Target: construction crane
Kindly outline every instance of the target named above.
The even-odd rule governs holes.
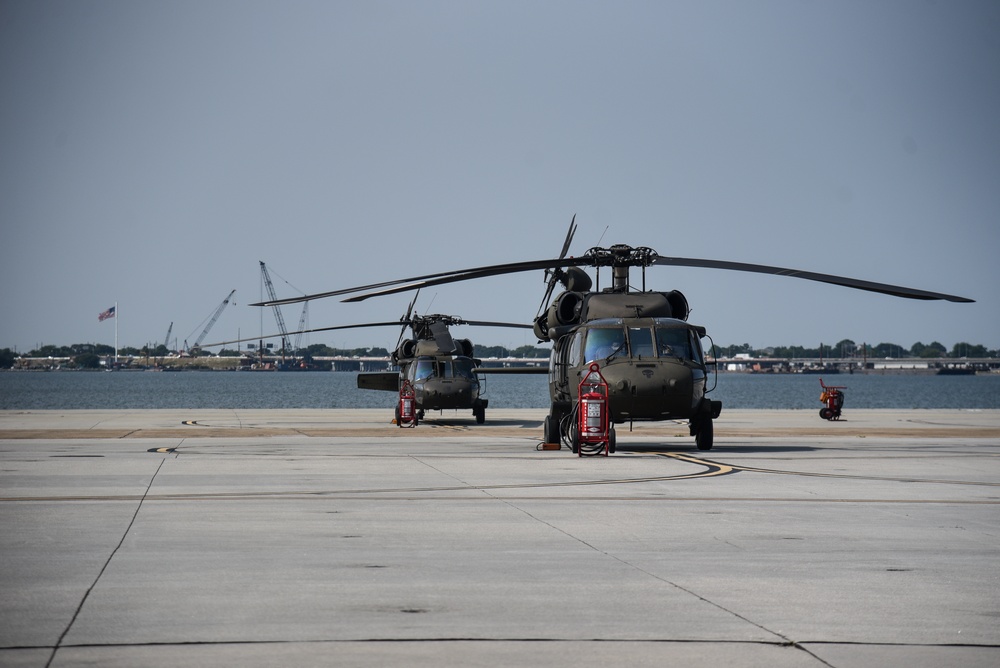
[[[170,336],[172,332],[173,322],[171,322],[169,326],[165,337],[163,346],[169,350],[169,344]]]
[[[187,341],[185,339],[185,349],[189,350],[192,349],[197,349],[205,337],[214,325],[229,302],[236,290],[234,288],[217,308],[211,317],[208,323],[202,331],[191,348],[188,348]]]
[[[308,328],[308,309],[309,301],[304,302],[304,303],[297,329],[298,334],[297,334],[294,345],[294,350],[297,352],[301,350],[301,346],[304,330]]]
[[[281,336],[282,352],[282,357],[284,357],[285,352],[290,350],[287,331],[279,305],[274,305],[273,308],[276,321]],[[266,265],[263,261],[259,261],[260,265],[262,278],[271,301],[277,301],[277,297],[267,269]]]

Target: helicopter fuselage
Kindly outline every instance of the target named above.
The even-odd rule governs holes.
[[[577,401],[579,383],[593,363],[597,364],[608,386],[610,419],[617,423],[638,420],[690,419],[703,412],[708,372],[700,340],[705,329],[674,318],[601,318],[583,323],[556,340],[550,363],[550,393],[553,405],[570,406]]]
[[[409,379],[414,389],[416,405],[421,410],[475,409],[481,405],[485,408],[485,400],[480,399],[480,383],[474,371],[475,363],[471,358],[460,356],[422,356],[411,360],[401,361],[400,377]]]
[[[413,391],[413,398],[418,420],[423,418],[424,410],[448,410],[471,409],[478,424],[485,422],[485,410],[488,406],[488,400],[480,397],[481,386],[476,371],[477,361],[464,355],[420,354],[414,357],[400,357],[394,354],[393,361],[400,367],[398,372],[359,373],[357,380],[359,388],[380,390],[398,393],[406,380]],[[397,405],[397,424],[399,421],[399,406]]]

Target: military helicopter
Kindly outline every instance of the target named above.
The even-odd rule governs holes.
[[[545,368],[533,367],[509,368],[482,368],[481,361],[474,358],[474,345],[470,339],[454,339],[449,330],[450,326],[465,325],[533,329],[531,324],[466,320],[459,317],[439,314],[418,315],[412,311],[419,293],[409,304],[406,314],[397,321],[377,322],[323,327],[287,333],[283,336],[345,329],[394,326],[401,327],[400,335],[390,358],[393,365],[399,367],[398,371],[360,373],[357,378],[357,388],[392,392],[398,395],[404,381],[408,381],[414,392],[415,414],[412,421],[414,425],[424,419],[426,411],[471,409],[477,424],[484,424],[488,399],[481,397],[481,385],[477,374],[486,373],[546,373]],[[397,425],[404,426],[398,402],[394,419]],[[281,334],[245,339],[252,340],[280,337]],[[408,327],[412,333],[409,338],[403,338]],[[228,341],[210,345],[232,344],[238,341]]]
[[[545,443],[569,442],[575,452],[580,447],[574,412],[578,409],[578,385],[594,363],[607,381],[610,419],[615,424],[638,421],[687,420],[698,450],[711,450],[714,438],[713,420],[721,414],[721,402],[709,399],[707,381],[714,362],[707,359],[701,342],[708,334],[704,327],[686,322],[690,311],[686,297],[679,291],[646,291],[646,268],[653,266],[676,266],[710,268],[788,276],[911,299],[973,302],[963,297],[813,272],[738,262],[661,256],[651,248],[622,245],[591,248],[580,257],[565,257],[576,229],[574,216],[559,258],[502,264],[425,275],[311,295],[310,299],[361,293],[342,300],[350,302],[441,284],[533,270],[545,270],[547,286],[533,328],[538,340],[554,342],[549,362],[550,409],[544,423]],[[641,268],[641,290],[631,289],[630,268]],[[600,268],[611,269],[611,286],[600,288]],[[597,268],[597,286],[581,266]],[[556,283],[566,289],[549,303]],[[613,427],[609,447],[615,448]]]
[[[390,355],[392,363],[399,367],[399,371],[364,373],[357,375],[358,388],[388,391],[399,394],[403,382],[408,381],[414,392],[415,409],[414,424],[423,419],[427,410],[471,409],[477,424],[484,424],[488,399],[480,397],[481,387],[478,374],[489,372],[497,373],[524,372],[545,373],[544,369],[483,368],[480,361],[473,357],[474,345],[469,339],[454,339],[448,327],[459,325],[506,327],[531,329],[533,325],[523,324],[465,320],[459,317],[439,314],[423,315],[412,314],[412,301],[406,315],[397,323],[374,323],[363,326],[403,325],[396,347]],[[404,426],[398,402],[395,417],[397,425]],[[403,339],[407,326],[413,331],[411,337]]]

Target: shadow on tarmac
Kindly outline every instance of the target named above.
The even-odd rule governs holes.
[[[542,429],[543,422],[539,420],[532,420],[528,421],[509,419],[492,419],[487,417],[485,424],[481,425],[476,424],[473,418],[466,419],[456,418],[425,417],[419,424],[453,427],[463,427],[480,428],[493,426],[496,427],[518,427],[528,429]]]
[[[789,446],[777,445],[740,445],[718,444],[708,451],[699,451],[693,442],[686,442],[678,444],[670,444],[666,442],[658,444],[645,443],[641,444],[623,443],[620,439],[616,446],[616,451],[629,452],[661,452],[665,450],[697,453],[709,458],[718,453],[784,453],[815,452],[820,450],[819,448],[794,445]]]

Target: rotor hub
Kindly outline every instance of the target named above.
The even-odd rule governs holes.
[[[620,243],[609,248],[594,247],[585,252],[584,256],[590,260],[590,265],[597,267],[607,266],[616,267],[630,267],[634,266],[645,267],[651,266],[658,254],[653,249],[646,247],[635,248]]]
[[[640,267],[644,269],[653,264],[658,255],[655,250],[647,247],[634,248],[627,245],[621,244],[605,248],[595,247],[588,250],[585,254],[591,265],[597,267],[608,266],[612,267],[613,286],[610,291],[617,292],[627,292],[629,288],[629,267]]]

